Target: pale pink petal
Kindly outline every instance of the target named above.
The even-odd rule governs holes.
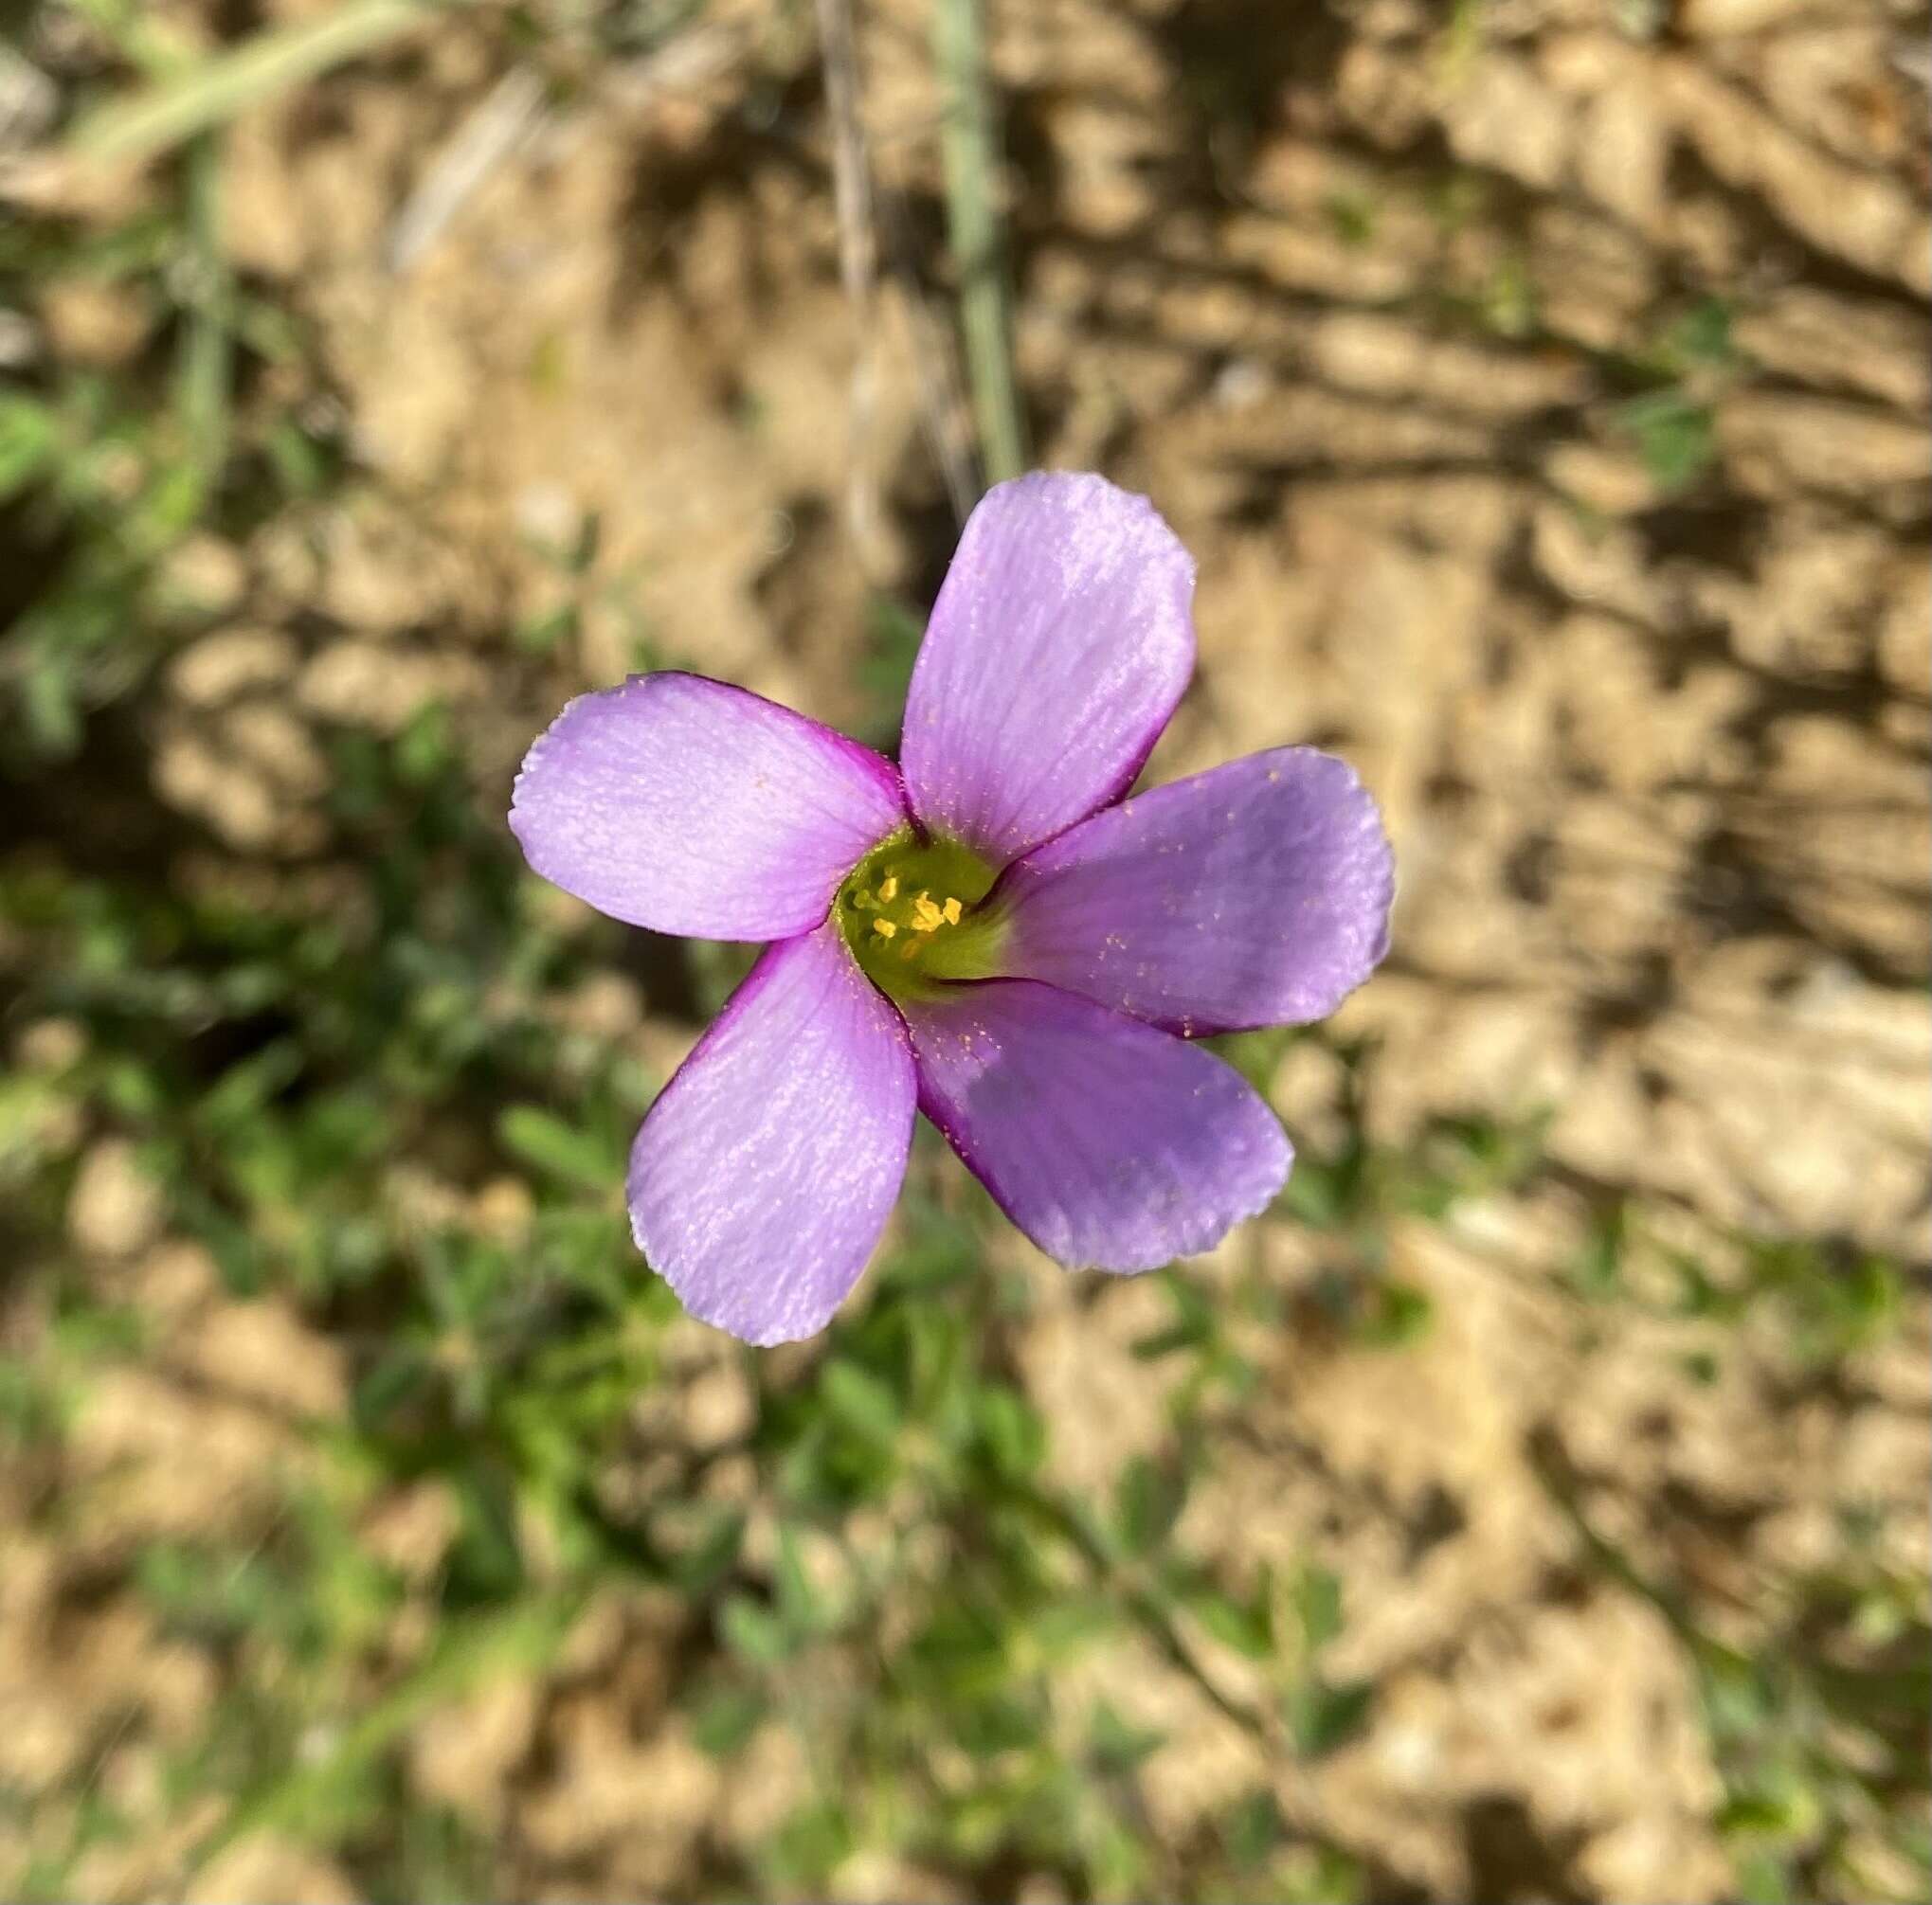
[[[1150,503],[1094,476],[1042,473],[999,485],[985,495],[968,521],[938,597],[910,686],[900,757],[913,808],[924,824],[962,838],[998,867],[1105,804],[1131,783],[1183,692],[1194,664],[1193,561]]]
[[[1260,1213],[1283,1186],[1293,1154],[1277,1120],[1237,1071],[1202,1048],[1042,983],[1027,980],[996,980],[952,987],[941,997],[903,1007],[918,1067],[919,1103],[1011,1218],[1044,1252],[1067,1266],[1138,1272],[1214,1247],[1234,1224]]]
[[[881,757],[816,722],[746,691],[693,674],[668,671],[641,675],[570,702],[529,751],[515,783],[510,823],[534,871],[609,916],[660,932],[733,940],[767,940],[803,932],[824,919],[839,882],[871,848],[908,820],[896,770]]]
[[[893,1008],[860,973],[835,922],[767,949],[655,1104],[634,1143],[627,1188],[635,1240],[692,1314],[751,1343],[767,1344],[804,1338],[823,1328],[863,1271],[895,1199],[906,1166],[915,1102],[915,1077],[904,1026]]]

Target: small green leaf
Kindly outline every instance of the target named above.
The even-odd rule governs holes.
[[[571,603],[566,603],[525,617],[513,626],[511,637],[514,645],[525,653],[539,656],[551,655],[576,634],[579,620],[578,609]]]
[[[1320,1758],[1333,1752],[1359,1735],[1365,1726],[1373,1702],[1375,1689],[1372,1681],[1351,1680],[1332,1683],[1315,1675],[1285,1696],[1282,1712],[1300,1752],[1309,1758]]]
[[[59,436],[54,413],[36,400],[23,396],[0,397],[0,500],[5,500],[28,483],[51,458]]]
[[[1305,1567],[1295,1585],[1293,1598],[1308,1652],[1313,1656],[1342,1632],[1344,1618],[1342,1584],[1335,1573],[1318,1566]]]
[[[669,1569],[678,1585],[691,1594],[702,1594],[716,1585],[736,1560],[742,1541],[746,1517],[740,1511],[731,1510],[720,1515],[688,1551],[670,1559]]]
[[[1170,1327],[1138,1339],[1130,1348],[1137,1359],[1155,1360],[1183,1349],[1206,1347],[1215,1340],[1219,1325],[1219,1312],[1184,1274],[1171,1269],[1161,1274],[1161,1285],[1174,1307],[1176,1319]]]
[[[1002,1385],[979,1390],[974,1398],[975,1424],[980,1441],[996,1469],[1010,1480],[1022,1480],[1036,1472],[1044,1458],[1046,1443],[1045,1429],[1038,1413],[1018,1392]]]
[[[1145,1555],[1159,1545],[1171,1531],[1183,1506],[1187,1488],[1187,1476],[1177,1464],[1158,1465],[1145,1457],[1137,1457],[1125,1468],[1116,1489],[1115,1520],[1121,1541],[1129,1555]]]
[[[1680,388],[1669,387],[1630,400],[1616,414],[1617,424],[1634,441],[1657,490],[1669,495],[1690,486],[1714,460],[1717,451],[1714,417],[1709,406]]]
[[[768,1608],[743,1592],[732,1594],[722,1606],[718,1618],[719,1632],[726,1645],[748,1662],[758,1665],[770,1665],[785,1658],[791,1650],[791,1642],[784,1625]]]
[[[1268,1601],[1263,1596],[1245,1604],[1216,1589],[1208,1588],[1189,1598],[1189,1609],[1215,1640],[1250,1659],[1267,1659],[1273,1650],[1273,1621]]]
[[[571,573],[581,575],[587,573],[595,563],[604,541],[604,522],[600,512],[592,510],[585,512],[575,536],[566,553],[566,565]]]
[[[1686,1352],[1679,1360],[1687,1378],[1700,1388],[1708,1388],[1715,1384],[1722,1370],[1717,1356],[1706,1350]]]
[[[395,741],[395,761],[398,774],[406,784],[421,788],[443,780],[453,769],[456,760],[456,746],[447,705],[431,699],[416,709]]]
[[[1339,1230],[1375,1213],[1378,1189],[1378,1155],[1364,1136],[1355,1113],[1360,1088],[1357,1072],[1362,1054],[1353,1047],[1336,1051],[1347,1067],[1343,1086],[1343,1106],[1352,1120],[1338,1147],[1329,1155],[1301,1157],[1276,1206],[1316,1229]]]
[[[613,1162],[595,1140],[537,1106],[524,1105],[509,1106],[498,1119],[498,1136],[505,1148],[539,1170],[567,1184],[607,1193],[615,1181]]]
[[[833,1870],[850,1855],[855,1842],[854,1829],[843,1808],[830,1800],[810,1802],[794,1811],[780,1827],[767,1854],[772,1873],[784,1892],[819,1891]]]
[[[1409,1346],[1425,1337],[1433,1321],[1434,1306],[1428,1294],[1411,1285],[1395,1281],[1383,1281],[1377,1286],[1373,1303],[1358,1327],[1357,1336],[1367,1346],[1383,1350]]]
[[[1743,1905],[1793,1905],[1794,1895],[1785,1862],[1771,1846],[1749,1844],[1735,1860],[1735,1894]]]
[[[1283,1837],[1284,1825],[1277,1802],[1270,1791],[1257,1790],[1237,1801],[1224,1816],[1221,1830],[1231,1861],[1239,1869],[1251,1871],[1264,1862],[1275,1849]]]
[[[775,1571],[775,1590],[779,1614],[789,1629],[796,1633],[809,1633],[821,1623],[821,1597],[806,1573],[796,1529],[789,1523],[780,1523],[777,1536],[778,1549]]]
[[[1581,1295],[1593,1301],[1608,1301],[1621,1293],[1623,1286],[1623,1263],[1629,1245],[1629,1213],[1620,1201],[1593,1218],[1586,1239],[1572,1267],[1571,1279]]]
[[[895,727],[924,631],[923,620],[910,604],[891,595],[876,595],[868,605],[866,645],[858,665],[861,688],[879,711],[876,727]]]
[[[1365,245],[1375,237],[1380,208],[1367,193],[1334,191],[1325,199],[1322,209],[1330,228],[1345,244],[1354,247]]]
[[[511,1482],[503,1473],[479,1462],[457,1480],[460,1519],[458,1532],[448,1555],[445,1594],[451,1602],[478,1604],[509,1603],[525,1586],[526,1571]]]
[[[1733,316],[1729,306],[1714,297],[1701,300],[1682,315],[1670,328],[1665,341],[1666,352],[1674,360],[1690,364],[1727,368],[1736,362],[1738,354],[1733,334]]]
[[[691,1716],[692,1739],[700,1751],[713,1757],[724,1758],[733,1755],[747,1744],[768,1709],[764,1696],[752,1687],[734,1684],[715,1686],[702,1699]]]
[[[877,1377],[847,1358],[840,1357],[827,1362],[819,1381],[826,1409],[842,1426],[866,1439],[888,1445],[895,1441],[901,1423],[899,1405],[891,1389]]]
[[[952,1733],[960,1747],[976,1757],[986,1758],[1036,1745],[1041,1736],[1043,1717],[1032,1702],[1011,1694],[998,1692],[981,1699],[956,1704],[953,1709]]]
[[[1745,1792],[1731,1798],[1719,1810],[1715,1823],[1721,1832],[1760,1835],[1783,1835],[1790,1831],[1790,1809],[1787,1800],[1760,1792]]]
[[[1165,1734],[1160,1731],[1139,1727],[1123,1718],[1104,1698],[1096,1703],[1091,1717],[1088,1750],[1098,1771],[1112,1777],[1129,1772],[1165,1742]]]

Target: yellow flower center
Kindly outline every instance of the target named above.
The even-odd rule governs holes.
[[[994,871],[962,843],[937,836],[921,841],[907,828],[876,848],[843,882],[836,905],[841,927],[861,967],[886,993],[904,997],[929,996],[943,982],[993,976],[1004,928],[997,910],[982,905],[994,883]]]

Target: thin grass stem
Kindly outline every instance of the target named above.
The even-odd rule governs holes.
[[[932,45],[935,64],[945,98],[942,135],[950,246],[957,275],[965,354],[985,478],[990,484],[1019,475],[1026,464],[1012,360],[1003,237],[995,184],[996,138],[985,68],[981,0],[935,0]]]

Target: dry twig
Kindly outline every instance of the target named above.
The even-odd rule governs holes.
[[[540,76],[528,66],[516,66],[503,76],[483,100],[467,114],[451,137],[442,147],[391,225],[385,247],[385,263],[391,275],[405,276],[419,263],[460,210],[494,171],[536,131],[542,120],[544,86]]]

